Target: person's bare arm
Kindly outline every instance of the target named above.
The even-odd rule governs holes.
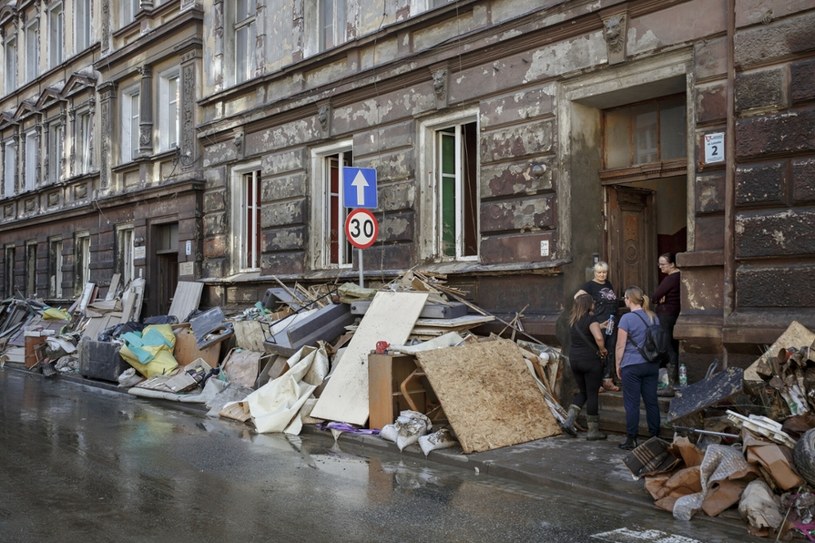
[[[585,290],[581,289],[580,290],[579,289],[575,295],[574,294],[574,299],[575,299],[582,294],[588,294]]]
[[[608,353],[604,343],[604,337],[599,323],[595,322],[592,322],[589,327],[591,333],[594,338],[596,343],[598,347],[598,351],[605,357]]]

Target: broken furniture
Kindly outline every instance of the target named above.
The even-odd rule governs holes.
[[[414,356],[370,353],[368,357],[369,405],[369,428],[382,429],[385,425],[393,423],[400,412],[404,410],[409,410],[425,413],[427,402],[428,387],[415,376],[417,372],[416,360]]]
[[[306,313],[296,313],[287,317],[272,327],[270,331],[271,335],[264,343],[267,351],[287,356],[291,356],[303,347],[316,345],[318,340],[330,341],[336,338],[344,331],[345,327],[353,322],[354,318],[346,304],[329,304],[325,306]]]
[[[120,345],[112,342],[98,342],[85,337],[80,340],[78,347],[79,361],[79,372],[83,377],[113,382],[117,382],[119,375],[130,367],[120,356]]]
[[[215,307],[200,314],[189,321],[196,339],[196,345],[199,349],[203,349],[209,346],[222,341],[233,335],[233,330],[232,323],[226,321],[224,314],[220,307]]]
[[[712,406],[742,391],[742,384],[744,372],[741,368],[732,367],[711,376],[701,381],[682,387],[671,400],[667,420],[671,422]]]

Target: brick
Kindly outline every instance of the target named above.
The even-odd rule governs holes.
[[[793,209],[776,212],[763,212],[743,213],[736,216],[736,231],[735,242],[737,258],[780,256],[790,256],[815,255],[815,211]]]
[[[785,106],[785,99],[783,86],[784,80],[782,69],[777,68],[758,72],[737,74],[735,81],[735,103],[736,111],[741,112],[751,109],[758,108],[775,107],[779,108]]]
[[[736,285],[739,307],[788,308],[812,308],[815,304],[815,275],[812,274],[812,265],[791,265],[793,266],[755,268],[750,266],[740,266],[736,273]]]
[[[696,108],[697,122],[702,123],[725,120],[727,116],[727,96],[726,87],[723,83],[697,88],[696,93]]]
[[[774,203],[779,204],[783,203],[786,172],[786,165],[783,161],[769,164],[753,165],[746,165],[738,167],[735,174],[735,188],[736,206],[760,203]]]
[[[809,159],[794,160],[792,163],[792,189],[793,199],[795,203],[802,203],[815,201],[815,158],[807,158]]]
[[[793,103],[812,100],[815,100],[815,59],[792,63],[790,68],[791,74],[790,89],[791,99]]]
[[[698,214],[724,211],[725,205],[725,184],[724,173],[719,174],[700,176],[696,178],[695,203],[696,213]]]
[[[735,60],[737,66],[746,66],[784,57],[793,54],[811,50],[815,44],[815,12],[811,11],[804,14],[784,19],[780,21],[743,30],[737,31],[734,38]]]
[[[815,133],[812,129],[815,124],[815,111],[811,110],[786,113],[736,120],[736,158],[760,157],[767,154],[789,152],[815,151]],[[781,133],[785,137],[778,137]]]

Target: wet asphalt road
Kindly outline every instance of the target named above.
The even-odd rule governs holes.
[[[589,541],[682,543],[751,540],[743,529],[731,531],[704,523],[678,523],[654,509],[611,503],[575,489],[528,487],[464,470],[344,444],[340,447],[328,436],[253,435],[246,426],[228,421],[205,419],[201,413],[59,379],[47,379],[8,368],[0,371],[0,542],[252,542],[259,541],[450,542],[501,541],[584,542]]]

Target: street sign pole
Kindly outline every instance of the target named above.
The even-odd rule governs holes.
[[[363,249],[357,249],[358,253],[358,258],[359,280],[359,284],[360,288],[364,288],[364,278],[363,255]]]
[[[359,286],[364,289],[364,277],[363,250],[373,245],[377,238],[379,229],[378,222],[372,212],[367,209],[359,208],[350,212],[346,218],[345,225],[345,234],[350,244],[358,250]]]

